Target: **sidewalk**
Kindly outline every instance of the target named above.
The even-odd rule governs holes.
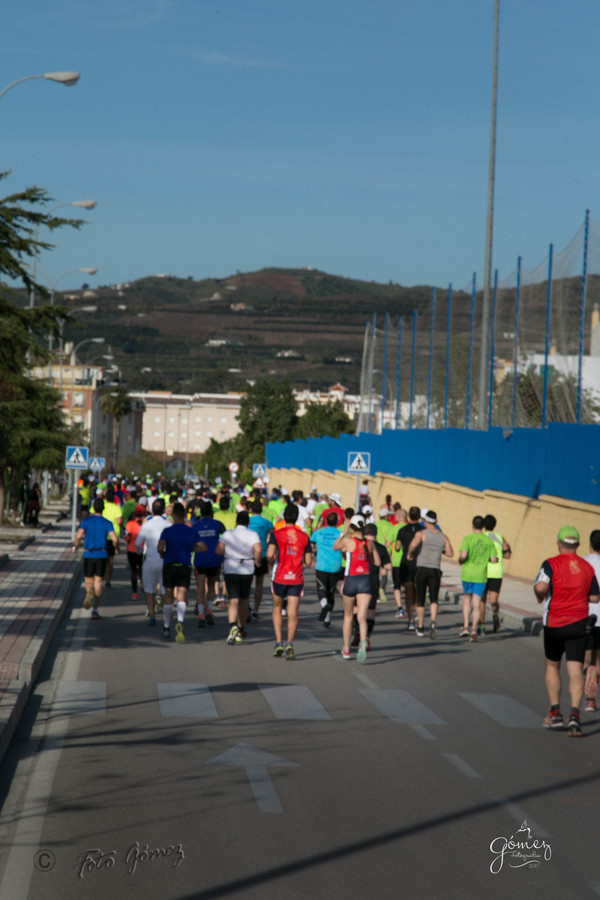
[[[78,584],[82,563],[74,558],[70,534],[70,522],[66,518],[44,530],[38,529],[32,534],[24,529],[19,532],[20,541],[3,542],[4,532],[0,533],[0,558],[9,556],[0,569],[0,760],[5,753],[34,684],[48,647],[70,599],[73,588]]]
[[[7,554],[9,559],[0,569],[0,760],[5,753],[33,687],[49,645],[74,591],[82,582],[82,561],[74,558],[70,534],[70,522],[67,516],[45,531],[37,530],[33,534],[20,532],[21,542],[3,543],[0,530],[0,558]],[[502,628],[537,634],[541,628],[541,609],[534,596],[531,583],[507,576],[503,582],[500,598]],[[461,596],[460,567],[457,563],[444,560],[441,599],[458,605]],[[492,621],[489,609],[486,616]]]
[[[503,580],[499,598],[501,626],[504,628],[522,631],[535,635],[541,631],[543,606],[536,599],[533,589],[533,582],[537,572],[537,568],[532,574],[531,581],[505,575]],[[442,559],[442,567],[443,575],[440,596],[449,602],[456,604],[461,603],[462,587],[460,575],[460,565],[455,561]],[[491,624],[491,610],[486,603],[486,626]]]

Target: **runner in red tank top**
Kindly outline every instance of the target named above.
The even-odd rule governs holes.
[[[363,664],[366,660],[367,644],[367,613],[371,596],[371,583],[369,571],[369,558],[370,550],[363,533],[364,519],[361,515],[353,515],[348,528],[333,544],[333,550],[341,550],[346,553],[346,566],[342,592],[344,616],[342,628],[343,638],[342,657],[350,660],[350,646],[354,611],[355,606],[360,636],[360,640],[357,661]],[[374,559],[378,566],[381,562],[375,549],[373,549]]]

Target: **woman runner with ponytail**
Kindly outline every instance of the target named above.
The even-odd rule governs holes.
[[[363,533],[365,522],[362,515],[353,515],[347,529],[335,542],[332,549],[344,551],[346,555],[345,577],[342,587],[343,611],[344,615],[342,628],[343,642],[341,653],[343,659],[351,659],[350,646],[354,611],[355,607],[360,637],[357,662],[365,663],[367,654],[367,612],[371,598],[370,561],[371,553],[376,565],[380,565],[377,550],[371,548]]]

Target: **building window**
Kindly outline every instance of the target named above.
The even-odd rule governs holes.
[[[154,417],[154,422],[156,423],[160,423],[162,418],[163,417],[157,416]]]

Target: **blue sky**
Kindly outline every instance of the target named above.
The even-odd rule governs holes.
[[[2,10],[0,90],[19,77],[60,70],[79,70],[81,81],[71,89],[38,79],[18,85],[0,100],[1,168],[12,172],[2,185],[3,196],[33,184],[44,187],[57,203],[89,198],[99,201],[82,231],[54,233],[55,250],[40,257],[39,268],[51,282],[72,268],[98,266],[90,284],[111,284],[159,273],[199,279],[274,266],[310,266],[343,276],[402,284],[469,285],[473,270],[483,276],[490,120],[493,0],[53,0],[6,0]],[[600,4],[590,0],[501,0],[494,267],[506,278],[521,255],[528,270],[543,260],[551,241],[561,251],[581,225],[587,207],[600,218],[598,171],[600,84],[597,74]],[[60,280],[63,290],[81,284],[79,273]]]

